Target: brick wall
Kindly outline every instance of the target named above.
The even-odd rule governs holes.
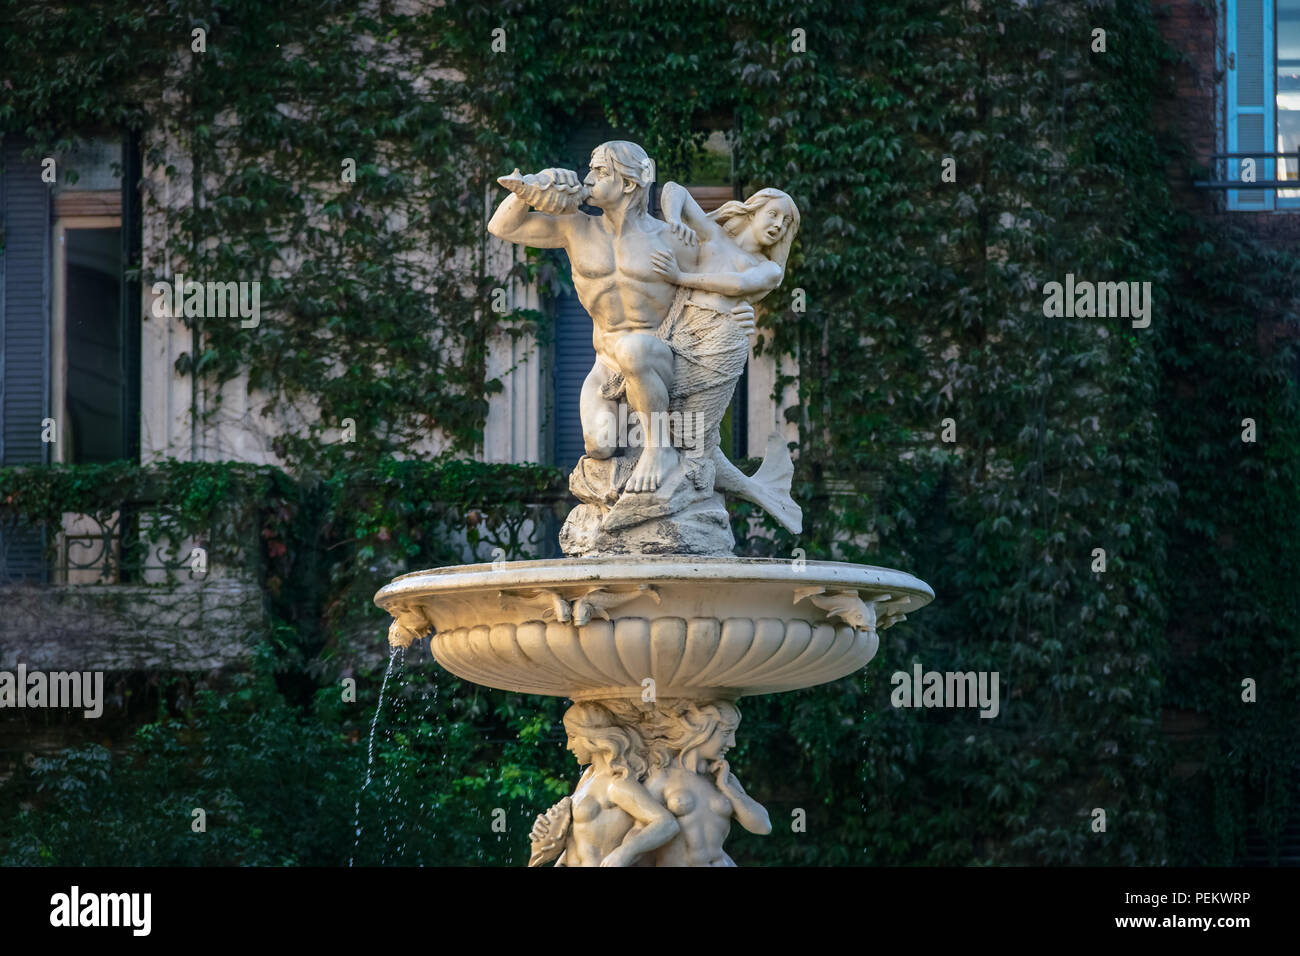
[[[1157,126],[1166,136],[1186,147],[1187,159],[1167,166],[1167,176],[1177,199],[1189,210],[1208,217],[1220,218],[1245,227],[1270,244],[1300,246],[1300,209],[1288,212],[1227,212],[1223,207],[1226,196],[1222,191],[1198,189],[1191,184],[1195,179],[1208,178],[1211,154],[1216,151],[1217,94],[1224,77],[1216,69],[1218,16],[1216,0],[1152,0],[1161,35],[1182,55],[1179,62],[1168,67],[1172,97],[1154,104]]]

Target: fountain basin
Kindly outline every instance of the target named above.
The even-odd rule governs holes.
[[[880,632],[934,599],[930,587],[912,575],[894,569],[835,562],[675,556],[635,556],[476,564],[415,572],[398,577],[375,594],[375,603],[394,617],[389,642],[400,647],[428,634],[433,658],[462,679],[504,690],[591,700],[677,698],[725,699],[804,688],[838,679],[866,665],[877,651]]]

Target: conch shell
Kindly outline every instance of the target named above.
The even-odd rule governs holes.
[[[543,865],[559,858],[564,852],[572,823],[571,797],[566,796],[553,806],[544,814],[538,816],[530,833],[531,853],[528,866],[534,867]]]
[[[498,183],[521,198],[537,211],[552,214],[574,212],[589,196],[589,188],[582,184],[573,186],[556,183],[548,173],[522,175],[517,167],[510,175],[498,177]]]

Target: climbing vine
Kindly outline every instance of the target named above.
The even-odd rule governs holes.
[[[1166,173],[1187,160],[1152,117],[1175,59],[1143,1],[1098,4],[672,0],[563,5],[543,0],[422,5],[197,0],[191,4],[37,6],[6,3],[0,126],[44,155],[92,128],[139,128],[146,144],[146,218],[158,223],[164,252],[139,266],[145,284],[178,272],[264,281],[262,324],[192,318],[195,340],[177,370],[202,382],[202,414],[219,421],[235,388],[264,396],[282,471],[170,471],[182,484],[230,475],[223,497],[260,501],[266,536],[260,568],[291,666],[324,687],[382,627],[367,599],[393,573],[460,560],[462,548],[538,554],[544,515],[562,507],[563,477],[551,469],[458,463],[481,447],[489,397],[502,386],[485,361],[493,336],[547,335],[545,311],[491,309],[492,291],[515,279],[551,281],[545,256],[513,266],[489,257],[482,222],[500,172],[553,165],[571,126],[599,121],[648,148],[663,180],[685,176],[710,128],[729,128],[740,186],[785,188],[804,214],[784,285],[762,309],[763,351],[796,357],[800,440],[795,494],[808,520],[803,536],[754,527],[746,505],[734,509],[745,553],[849,560],[909,569],[935,587],[936,603],[886,635],[869,677],[747,703],[737,762],[778,819],[805,808],[809,830],[737,839],[737,859],[791,862],[1156,864],[1240,859],[1249,827],[1276,838],[1291,808],[1297,666],[1300,450],[1293,337],[1300,286],[1295,261],[1190,208]],[[424,703],[461,744],[411,733],[384,758],[442,796],[512,799],[521,820],[544,804],[557,779],[550,703],[460,686],[478,704]],[[891,708],[889,674],[923,669],[998,671],[1003,692],[1000,716]],[[1151,320],[1047,317],[1043,287],[1065,279],[1151,282]],[[94,509],[103,476],[0,472],[11,505],[58,513]],[[421,779],[420,746],[454,753],[466,763],[456,781]],[[1202,713],[1206,730],[1190,744],[1165,740],[1163,712]],[[299,719],[357,720],[299,699]],[[482,723],[493,742],[475,751],[464,734]],[[1259,681],[1258,701],[1242,702],[1241,679]],[[1242,418],[1257,421],[1258,441],[1241,441]],[[345,418],[355,423],[355,442],[334,440]],[[1106,30],[1106,53],[1091,50],[1092,29]],[[205,30],[207,52],[191,52],[192,30]],[[1107,831],[1091,828],[1095,808],[1107,810]],[[321,761],[344,752],[323,741]]]

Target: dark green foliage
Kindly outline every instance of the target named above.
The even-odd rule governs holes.
[[[346,865],[403,864],[449,865],[483,861],[526,862],[526,834],[537,806],[548,806],[563,793],[567,769],[555,730],[561,709],[554,700],[540,709],[515,697],[486,708],[473,691],[426,665],[408,676],[396,666],[376,735],[373,780],[362,790],[367,768],[369,721],[377,695],[364,695],[359,703],[343,704],[337,688],[323,688],[306,710],[288,706],[268,678],[240,676],[218,688],[201,690],[186,711],[140,728],[128,753],[115,755],[97,745],[36,759],[22,779],[9,785],[9,797],[19,809],[6,812],[0,834],[0,857],[7,865]],[[493,831],[493,809],[503,809],[506,832]],[[205,832],[194,832],[195,808],[203,809]],[[362,827],[362,840],[355,842],[356,820]]]
[[[1295,384],[1298,372],[1294,345],[1283,337],[1296,320],[1298,263],[1294,257],[1263,248],[1237,232],[1191,228],[1186,238],[1188,265],[1175,319],[1161,339],[1161,360],[1168,376],[1159,408],[1166,433],[1167,471],[1180,488],[1180,508],[1168,536],[1180,559],[1169,583],[1169,640],[1176,653],[1170,658],[1165,706],[1206,715],[1212,736],[1177,747],[1179,761],[1204,762],[1206,770],[1178,788],[1176,805],[1189,826],[1175,852],[1190,863],[1219,864],[1241,857],[1251,824],[1272,844],[1296,807],[1295,768],[1300,765],[1300,589],[1294,584],[1300,569],[1297,498],[1300,493],[1300,409]],[[1257,682],[1256,704],[1242,704],[1243,679]],[[1242,444],[1244,418],[1256,423],[1257,443]]]
[[[735,763],[748,790],[772,809],[774,835],[732,837],[739,862],[1213,864],[1240,858],[1247,826],[1278,833],[1297,756],[1300,439],[1293,339],[1300,289],[1295,260],[1184,211],[1165,174],[1186,160],[1152,119],[1174,57],[1140,0],[1101,4],[670,0],[588,4],[451,2],[415,16],[332,3],[200,2],[190,16],[167,4],[57,8],[5,3],[8,103],[0,104],[0,125],[49,147],[89,126],[145,125],[169,147],[194,154],[207,177],[198,206],[181,208],[171,255],[191,273],[274,278],[262,300],[274,313],[256,333],[207,319],[185,367],[212,385],[250,371],[252,385],[320,409],[321,422],[277,445],[296,481],[245,489],[261,503],[277,674],[306,673],[322,688],[316,702],[266,693],[265,726],[222,696],[152,727],[135,749],[178,769],[155,780],[128,754],[108,777],[92,755],[47,768],[14,786],[79,782],[118,819],[96,839],[143,863],[194,851],[156,833],[158,803],[201,792],[199,739],[222,740],[223,778],[256,828],[204,852],[223,862],[343,862],[351,848],[350,810],[363,774],[366,707],[338,712],[336,678],[384,627],[368,598],[392,573],[458,561],[463,534],[482,560],[497,546],[516,558],[526,543],[475,537],[556,501],[564,480],[549,470],[392,461],[435,428],[461,456],[480,444],[491,381],[484,363],[489,336],[546,325],[536,312],[492,313],[488,293],[505,282],[484,256],[483,195],[498,173],[552,165],[568,124],[600,117],[650,150],[665,181],[688,169],[710,122],[734,127],[739,183],[787,189],[804,214],[784,286],[764,303],[765,348],[799,356],[801,442],[796,492],[809,522],[805,535],[749,534],[747,505],[734,508],[744,553],[860,561],[908,569],[935,587],[936,603],[886,634],[868,673],[820,688],[746,702]],[[527,825],[571,776],[558,725],[560,701],[509,696],[456,682],[422,657],[406,665],[363,807],[366,862],[523,861]],[[889,675],[918,661],[929,670],[996,670],[1001,676],[1002,714],[892,709]],[[1134,330],[1126,319],[1045,318],[1042,286],[1070,274],[1089,281],[1151,281],[1152,327]],[[284,818],[256,805],[270,784],[256,763],[299,734],[302,775],[320,781],[319,807],[295,790]],[[79,819],[50,801],[25,816],[10,855],[74,853]],[[1170,747],[1160,729],[1166,709],[1205,714],[1204,734]],[[357,421],[357,443],[328,446],[320,436],[346,416]],[[191,25],[209,28],[209,55],[188,53]],[[545,257],[518,266],[529,279],[553,280]],[[28,477],[0,475],[29,507]],[[357,159],[357,183],[339,183],[341,158]],[[1108,53],[1090,53],[1090,30],[1107,29]],[[489,829],[493,807],[507,809],[507,837]],[[1259,703],[1240,702],[1244,677],[1259,681]],[[1244,417],[1258,422],[1258,444],[1240,442]],[[435,261],[413,266],[403,253],[436,248]],[[794,808],[807,811],[807,833],[789,831]],[[957,182],[940,180],[942,158],[956,159]],[[1095,807],[1107,809],[1107,833],[1090,830]],[[506,53],[489,49],[495,28],[506,29]],[[806,30],[807,52],[791,51],[793,29]],[[1090,570],[1097,547],[1106,549],[1106,573]]]

